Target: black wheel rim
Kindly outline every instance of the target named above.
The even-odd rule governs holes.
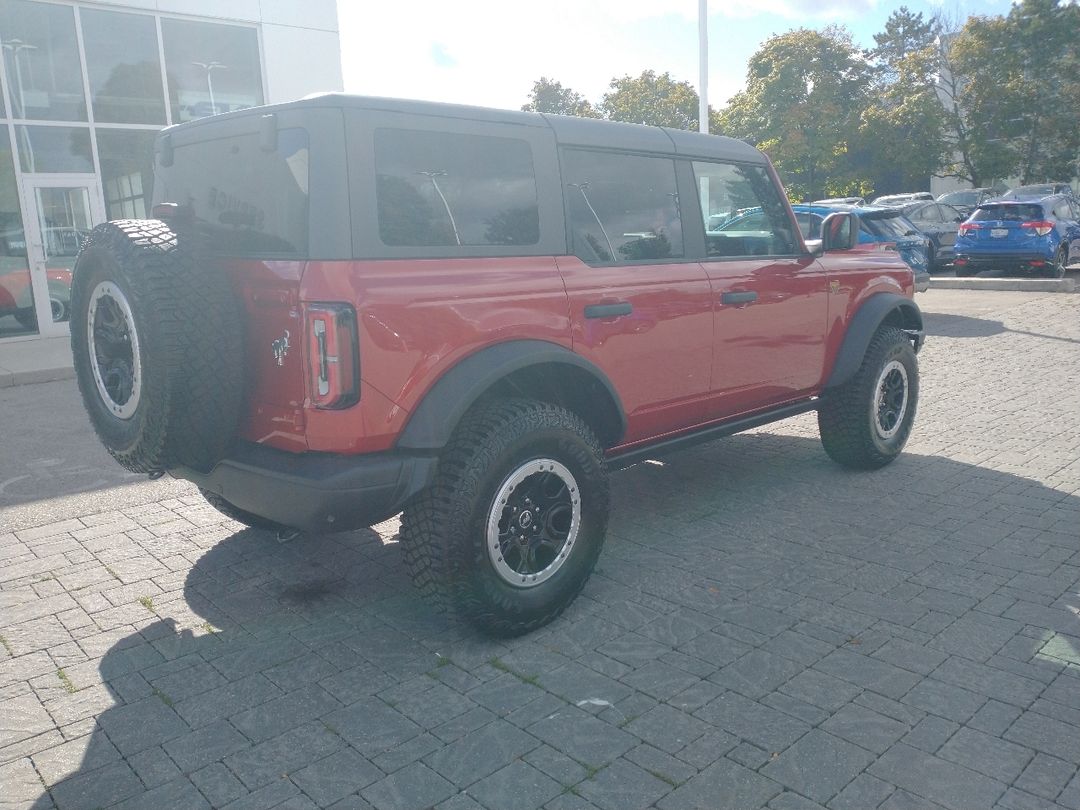
[[[876,432],[882,439],[891,439],[899,430],[907,411],[909,390],[907,372],[905,368],[899,361],[893,360],[883,368],[878,379],[874,404],[874,420]]]
[[[555,574],[567,559],[576,540],[580,525],[580,494],[575,478],[564,465],[551,459],[537,459],[523,463],[508,476],[498,490],[488,517],[486,543],[490,560],[495,570],[504,581],[517,587],[531,587],[541,584]]]
[[[91,297],[87,325],[90,361],[98,393],[103,403],[112,414],[122,419],[130,419],[139,404],[141,392],[141,374],[138,339],[130,306],[122,291],[111,282],[101,282],[95,289]]]

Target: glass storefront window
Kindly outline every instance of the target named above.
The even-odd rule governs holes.
[[[83,9],[80,14],[95,122],[165,124],[165,109],[155,22],[151,16],[87,9]]]
[[[256,31],[247,27],[170,19],[162,19],[162,29],[165,59],[173,124],[209,115],[255,106],[263,103],[260,64]]]
[[[87,121],[82,75],[75,30],[73,7],[22,0],[0,0],[0,31],[13,117],[47,120]]]
[[[27,238],[23,228],[18,190],[15,179],[8,127],[0,125],[0,337],[37,333],[27,251]]]
[[[149,213],[153,179],[153,143],[156,132],[145,130],[98,129],[97,134],[102,183],[108,219],[133,218],[145,218]]]
[[[44,126],[16,126],[16,134],[21,170],[28,173],[46,172],[94,173],[90,143],[90,131],[88,127]]]

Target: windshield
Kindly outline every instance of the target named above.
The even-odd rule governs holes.
[[[864,230],[881,240],[893,241],[907,237],[910,233],[915,231],[914,226],[903,216],[898,213],[892,216],[862,217],[862,225]]]
[[[1013,221],[1024,222],[1035,221],[1044,219],[1044,213],[1042,207],[1036,204],[998,204],[980,206],[971,217],[971,221]]]

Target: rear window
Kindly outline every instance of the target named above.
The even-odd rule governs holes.
[[[375,131],[376,192],[380,240],[387,246],[440,246],[535,245],[539,239],[539,217],[535,175],[530,144],[520,139],[401,129],[379,129]]]
[[[284,128],[277,132],[277,149],[266,150],[259,135],[254,133],[175,146],[172,166],[155,166],[154,203],[170,202],[191,208],[214,253],[232,256],[287,257],[306,255],[308,244],[308,132],[302,128]]]
[[[893,241],[904,238],[914,229],[910,222],[900,215],[895,216],[861,217],[861,229],[880,240]]]
[[[1017,221],[1024,222],[1041,220],[1045,218],[1043,208],[1036,204],[1012,204],[1010,205],[988,205],[980,206],[971,216],[970,221]]]

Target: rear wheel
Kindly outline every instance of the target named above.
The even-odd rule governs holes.
[[[418,589],[438,606],[456,612],[489,634],[512,637],[538,628],[556,618],[580,592],[591,573],[604,541],[608,514],[608,488],[602,449],[592,432],[577,415],[552,404],[514,398],[481,404],[465,417],[442,456],[434,482],[405,509],[400,530],[405,563]]]
[[[828,393],[822,400],[818,413],[818,420],[822,443],[827,453],[834,461],[849,468],[872,469],[883,466],[899,455],[909,436],[916,412],[919,384],[917,360],[910,340],[903,331],[895,327],[888,326],[880,329],[871,341],[859,370],[849,381]]]
[[[1061,244],[1055,253],[1053,261],[1049,271],[1051,277],[1059,279],[1064,278],[1069,261],[1068,256],[1068,250],[1066,244]]]

